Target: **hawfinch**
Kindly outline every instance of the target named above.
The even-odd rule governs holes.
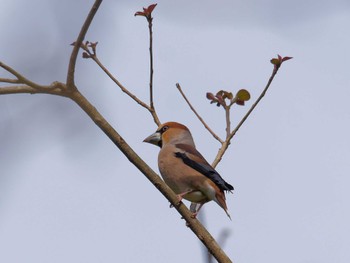
[[[177,194],[180,202],[183,198],[199,205],[197,210],[191,205],[194,218],[202,206],[207,202],[213,200],[223,209],[230,219],[225,200],[225,195],[224,191],[228,191],[232,192],[233,186],[224,181],[224,180],[196,149],[192,136],[188,128],[180,123],[172,122],[168,122],[159,126],[156,132],[149,136],[143,141],[159,146],[161,149],[158,156],[158,164],[161,175],[168,186]]]

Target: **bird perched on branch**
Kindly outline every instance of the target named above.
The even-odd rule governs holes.
[[[233,186],[226,182],[218,173],[204,158],[196,149],[191,133],[187,127],[177,122],[168,122],[159,126],[156,132],[145,139],[144,142],[150,143],[159,146],[161,149],[158,156],[158,164],[160,172],[166,184],[177,194],[180,202],[183,198],[199,205],[198,209],[195,209],[193,216],[197,215],[201,207],[207,202],[213,200],[224,210],[230,219],[225,200],[225,191],[233,192]]]

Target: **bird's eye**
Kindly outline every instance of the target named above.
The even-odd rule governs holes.
[[[161,128],[161,133],[163,133],[169,129],[169,126],[165,126]]]

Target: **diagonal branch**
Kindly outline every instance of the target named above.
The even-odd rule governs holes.
[[[17,77],[17,81],[13,80],[13,81],[5,81],[8,80],[10,79],[2,79],[5,80],[0,82],[14,83],[25,84],[34,88],[41,88],[43,87],[33,82],[26,78],[18,72],[11,67],[0,61],[0,67],[4,69],[16,77]]]
[[[132,163],[141,171],[170,202],[173,205],[186,221],[188,226],[203,243],[219,262],[232,262],[230,260],[207,230],[201,224],[197,219],[192,218],[192,214],[182,202],[179,203],[176,195],[165,183],[133,150],[117,132],[113,128],[96,109],[78,90],[75,86],[74,81],[74,74],[75,66],[78,50],[81,46],[84,37],[93,17],[102,1],[96,1],[86,20],[73,49],[68,69],[67,78],[67,84],[57,82],[53,82],[50,86],[42,86],[28,80],[11,68],[2,63],[0,66],[17,77],[21,81],[25,82],[28,85],[7,87],[0,88],[0,94],[29,93],[45,93],[58,95],[68,97],[78,104],[80,107],[123,153],[128,159]]]
[[[155,123],[159,126],[160,122],[156,112],[154,108],[151,107],[144,102],[131,92],[119,81],[113,75],[102,63],[98,58],[96,54],[97,53],[92,53],[88,48],[84,48],[84,50],[88,53],[89,57],[90,58],[94,60],[95,62],[107,75],[121,90],[121,91],[125,93],[137,103],[144,108],[148,110],[151,114],[153,118]]]
[[[111,140],[129,160],[132,163],[140,170],[171,203],[183,217],[186,221],[188,226],[197,236],[219,262],[232,262],[230,260],[207,230],[201,224],[197,219],[192,218],[192,214],[182,202],[179,203],[176,195],[165,183],[133,150],[96,109],[78,90],[75,86],[74,79],[74,74],[77,56],[80,47],[93,18],[96,13],[98,8],[103,0],[96,0],[80,32],[72,52],[68,68],[66,84],[58,82],[54,82],[49,86],[45,86],[39,85],[27,79],[13,69],[2,63],[1,62],[0,66],[17,77],[19,82],[27,85],[12,86],[0,88],[0,94],[23,93],[40,93],[53,94],[68,97],[80,106],[80,107],[94,122]]]
[[[258,104],[265,95],[271,84],[278,71],[279,68],[274,68],[274,69],[264,89],[260,95],[242,119],[238,124],[234,130],[232,130],[232,131],[226,139],[222,146],[219,150],[215,159],[212,165],[213,165],[214,168],[221,160],[223,156],[230,144],[230,141],[253,111]]]
[[[45,93],[58,95],[68,97],[73,100],[110,139],[128,159],[131,163],[137,167],[147,178],[164,196],[176,209],[186,221],[188,226],[219,262],[231,262],[231,261],[224,252],[215,240],[197,219],[192,217],[192,213],[188,209],[182,202],[178,203],[178,197],[165,183],[137,154],[107,121],[97,110],[77,89],[73,91],[67,90],[65,92],[61,90],[67,85],[57,82],[55,82],[44,90],[26,86],[16,86],[0,88],[0,94],[29,93],[34,94]]]
[[[182,90],[182,89],[179,83],[176,83],[176,86],[179,91],[187,103],[190,108],[205,127],[212,135],[212,136],[222,144],[223,142],[217,134],[211,130],[211,129],[206,123],[203,119],[197,112],[189,101],[188,99]]]
[[[121,91],[125,93],[137,103],[141,106],[145,108],[150,111],[151,109],[148,105],[141,100],[135,95],[126,88],[125,88],[123,84],[116,79],[113,75],[101,62],[97,57],[97,56],[92,54],[91,57],[95,62],[106,74],[121,90]]]
[[[74,47],[71,54],[69,63],[68,68],[67,78],[66,82],[68,89],[72,90],[76,89],[75,86],[74,76],[77,57],[80,47],[83,41],[92,21],[99,7],[103,0],[96,0],[91,9],[86,19],[74,44]]]
[[[17,77],[17,79],[0,78],[0,82],[14,84],[23,84],[25,85],[20,85],[6,86],[0,87],[0,95],[10,94],[23,93],[28,93],[32,94],[37,93],[42,93],[46,94],[59,95],[67,97],[69,92],[66,85],[60,82],[56,81],[49,85],[41,85],[34,82],[26,78],[21,74],[11,67],[0,61],[0,67],[1,67],[13,75]]]
[[[147,178],[166,198],[176,209],[186,221],[188,226],[208,249],[218,261],[228,263],[232,262],[227,256],[215,240],[197,219],[192,217],[192,213],[188,209],[182,202],[179,203],[176,195],[154,171],[141,159],[118,133],[113,128],[87,99],[77,90],[72,93],[71,94],[70,98],[76,102],[87,114],[95,123],[111,140],[120,150],[127,157],[129,161],[135,165]]]

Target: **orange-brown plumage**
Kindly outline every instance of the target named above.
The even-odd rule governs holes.
[[[179,197],[179,199],[184,198],[194,203],[201,204],[195,214],[197,214],[202,205],[211,200],[215,201],[219,206],[223,208],[228,216],[227,208],[224,191],[229,191],[234,190],[232,186],[224,181],[218,173],[210,165],[196,149],[191,133],[186,126],[176,122],[168,122],[159,126],[156,132],[143,141],[157,145],[161,147],[158,158],[158,164],[160,172],[165,182]]]

